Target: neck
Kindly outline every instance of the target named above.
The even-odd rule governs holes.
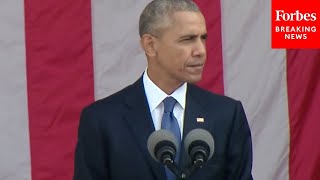
[[[183,84],[183,82],[179,82],[174,80],[170,80],[169,78],[162,77],[158,78],[158,76],[156,76],[152,73],[151,72],[148,67],[147,74],[148,76],[152,82],[156,85],[164,92],[168,95],[170,95]]]

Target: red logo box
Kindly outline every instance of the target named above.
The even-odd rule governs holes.
[[[272,48],[320,48],[320,0],[306,0],[304,1],[300,0],[272,0]]]

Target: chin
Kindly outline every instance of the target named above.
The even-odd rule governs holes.
[[[201,75],[197,76],[194,76],[187,79],[186,80],[187,83],[192,83],[190,84],[196,83],[200,81],[202,77]]]

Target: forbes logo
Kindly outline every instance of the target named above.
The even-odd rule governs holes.
[[[293,13],[287,13],[283,10],[275,10],[276,14],[276,18],[275,21],[315,21],[317,20],[316,13],[300,13],[299,10],[298,10]]]

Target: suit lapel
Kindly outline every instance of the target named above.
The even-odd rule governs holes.
[[[132,85],[131,90],[132,93],[128,94],[126,98],[126,102],[128,106],[128,112],[125,117],[128,123],[129,128],[131,131],[140,149],[146,160],[150,166],[152,171],[156,177],[156,179],[161,180],[166,178],[165,171],[163,165],[155,161],[149,154],[147,147],[147,141],[150,134],[155,131],[154,125],[152,119],[149,108],[148,104],[143,85],[142,78],[140,78],[137,82]]]
[[[181,169],[185,169],[186,167],[190,165],[191,162],[189,157],[184,147],[184,143],[183,143],[186,136],[191,130],[198,128],[200,128],[208,130],[210,126],[209,123],[210,123],[208,114],[206,106],[206,98],[201,97],[202,94],[197,87],[195,87],[192,85],[188,84],[186,100],[186,105],[184,119],[183,137],[182,142],[181,161],[179,164],[181,168]]]

